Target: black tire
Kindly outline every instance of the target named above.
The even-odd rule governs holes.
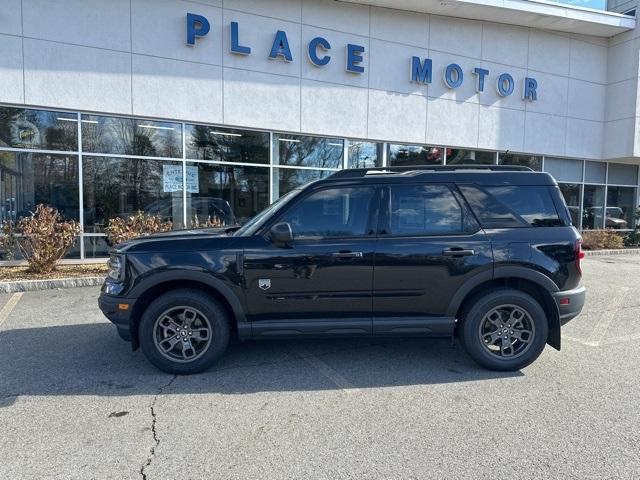
[[[500,371],[517,371],[529,365],[537,359],[545,348],[549,329],[547,317],[542,307],[533,297],[519,290],[505,288],[484,292],[473,299],[462,314],[459,336],[466,351],[478,364],[488,369]],[[513,322],[510,318],[515,318],[514,331],[509,328]],[[516,320],[519,315],[523,320]],[[489,343],[495,338],[495,343]]]
[[[197,290],[182,289],[169,292],[159,297],[149,305],[142,316],[138,330],[141,349],[150,363],[166,373],[185,375],[198,373],[208,369],[220,358],[225,351],[229,342],[230,328],[229,319],[225,309],[212,297]],[[162,352],[162,347],[169,351]],[[210,332],[205,334],[206,329]],[[186,318],[191,319],[190,323]]]

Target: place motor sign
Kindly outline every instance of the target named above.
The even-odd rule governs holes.
[[[321,68],[329,64],[332,60],[330,53],[333,47],[328,39],[318,36],[309,41],[306,48],[308,60],[314,65]],[[209,35],[211,28],[210,23],[205,16],[193,13],[186,13],[187,46],[196,47],[197,39]],[[431,84],[433,80],[433,63],[431,59],[413,56],[409,59],[410,71],[409,80],[414,83],[425,84]],[[271,45],[268,57],[274,60],[293,62],[293,58],[286,31],[280,29],[274,33],[274,39]],[[349,43],[346,46],[346,62],[345,69],[348,73],[358,75],[365,72],[364,59],[366,52],[365,46]],[[448,89],[458,89],[465,80],[465,73],[460,65],[456,63],[450,63],[444,68],[443,81]],[[252,46],[240,44],[240,26],[238,22],[232,21],[230,25],[230,53],[237,55],[252,55]],[[495,89],[499,96],[507,97],[513,94],[515,90],[516,82],[513,76],[507,72],[501,72],[495,78]],[[522,81],[521,95],[523,100],[534,101],[538,100],[538,83],[536,79],[531,77],[525,77]],[[470,73],[474,77],[474,81],[477,93],[484,92],[487,78],[491,76],[491,72],[487,68],[475,67]]]

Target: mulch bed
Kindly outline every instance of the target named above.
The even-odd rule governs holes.
[[[39,280],[69,278],[88,277],[105,276],[107,271],[106,261],[105,264],[73,265],[59,265],[56,270],[47,274],[37,274],[28,272],[28,267],[24,266],[12,266],[0,267],[0,282],[30,280]]]

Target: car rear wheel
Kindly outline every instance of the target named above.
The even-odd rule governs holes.
[[[480,365],[489,369],[503,371],[515,371],[526,367],[538,358],[545,346],[548,334],[548,322],[544,310],[534,298],[522,291],[511,289],[499,289],[481,295],[475,298],[463,314],[459,331],[462,344],[470,356]]]
[[[147,359],[160,370],[174,374],[192,374],[201,372],[211,367],[226,350],[229,340],[229,320],[226,311],[215,299],[204,293],[196,290],[176,290],[162,295],[150,304],[142,316],[139,327],[140,345]]]

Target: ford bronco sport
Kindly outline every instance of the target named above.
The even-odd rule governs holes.
[[[560,326],[582,311],[586,291],[581,285],[581,237],[573,225],[557,184],[551,176],[521,167],[442,166],[343,170],[287,194],[243,226],[217,230],[181,231],[149,236],[116,246],[110,255],[109,272],[98,301],[102,311],[115,324],[121,337],[141,348],[150,362],[163,371],[179,374],[198,373],[212,366],[225,350],[232,333],[242,339],[375,336],[457,337],[470,356],[485,368],[512,371],[533,363],[547,344],[560,350]]]

